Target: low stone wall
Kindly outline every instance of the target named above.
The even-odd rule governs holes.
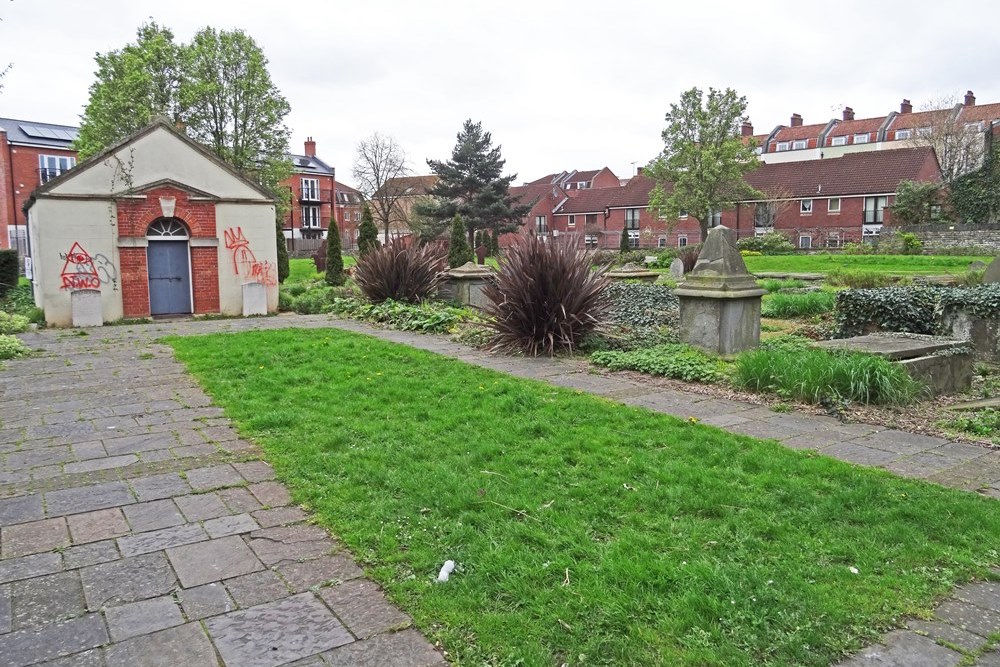
[[[975,246],[992,249],[1000,253],[1000,222],[991,224],[931,224],[907,226],[899,230],[917,235],[923,243],[925,252],[949,248],[965,246]]]

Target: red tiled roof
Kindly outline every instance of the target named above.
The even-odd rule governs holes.
[[[869,134],[877,132],[887,117],[883,116],[882,117],[844,121],[838,121],[830,131],[827,137],[840,136],[852,136],[855,134]]]
[[[561,189],[557,186],[547,182],[533,183],[526,185],[509,187],[510,196],[519,204],[532,204],[549,195],[554,189],[558,191],[557,197],[561,198],[564,194]],[[558,204],[558,200],[554,203]]]
[[[653,179],[643,175],[637,175],[630,179],[624,186],[605,188],[579,190],[577,194],[566,201],[556,213],[560,214],[601,213],[607,208],[645,208],[648,204],[649,194],[654,185]]]
[[[959,121],[963,123],[980,121],[985,122],[991,122],[1000,119],[1000,103],[995,103],[972,106],[964,106],[960,112]]]
[[[943,118],[950,118],[952,113],[952,109],[945,109],[907,113],[896,115],[887,129],[891,131],[906,129],[914,130],[923,127],[927,127],[936,124]]]
[[[561,176],[567,172],[562,172],[560,173],[553,173],[542,177],[533,181],[528,182],[523,185],[525,186],[517,186],[520,187],[535,185],[549,185],[553,184],[556,179]]]
[[[383,187],[391,187],[395,190],[402,193],[402,196],[415,196],[428,194],[438,181],[439,177],[435,175],[422,175],[420,176],[411,176],[389,179]],[[374,195],[377,197],[378,193]]]
[[[822,131],[825,129],[828,123],[805,125],[794,127],[784,126],[775,134],[774,141],[779,142],[809,139],[817,139]]]
[[[766,164],[746,176],[747,182],[755,188],[770,195],[794,198],[817,196],[840,196],[895,192],[902,181],[919,179],[929,160],[936,160],[932,147],[921,147],[851,153],[841,157],[795,162]],[[933,181],[940,181],[939,173]]]

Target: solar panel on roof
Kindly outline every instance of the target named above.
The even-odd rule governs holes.
[[[51,128],[27,124],[22,124],[18,127],[27,136],[35,138],[62,141],[71,141],[75,139],[75,133],[70,131],[58,128]]]

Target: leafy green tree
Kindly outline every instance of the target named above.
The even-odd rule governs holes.
[[[136,42],[94,57],[98,67],[95,81],[89,86],[90,97],[82,117],[79,133],[74,145],[81,160],[96,154],[142,128],[157,116],[164,116],[177,124],[182,118],[178,95],[182,73],[182,46],[175,43],[173,32],[151,21],[138,29]]]
[[[492,245],[491,250],[491,255],[495,257],[500,257],[500,252],[499,237],[500,235],[495,229],[491,236]]]
[[[372,212],[368,204],[365,204],[362,211],[362,218],[359,226],[358,247],[358,252],[359,256],[363,257],[371,250],[379,247],[378,234],[378,230],[375,225]]]
[[[452,221],[452,225],[448,255],[448,263],[451,268],[455,268],[473,260],[473,253],[467,241],[467,233],[465,224],[460,216],[456,215]]]
[[[1000,215],[1000,144],[991,153],[987,153],[982,167],[959,177],[951,184],[949,191],[949,204],[956,218],[964,222],[994,222]]]
[[[473,123],[471,119],[465,121],[450,159],[445,161],[427,160],[428,166],[440,179],[430,193],[434,198],[433,202],[419,207],[418,213],[439,220],[451,220],[458,214],[466,224],[467,245],[474,243],[474,230],[487,228],[495,232],[513,232],[520,227],[522,218],[530,210],[530,206],[517,204],[510,196],[509,187],[517,175],[502,176],[505,161],[501,156],[501,146],[492,147],[491,133],[483,131],[481,123]]]
[[[290,276],[290,265],[286,242],[282,227],[283,227],[280,218],[276,220],[276,239],[277,261],[278,279],[281,284]]]
[[[334,286],[342,286],[346,281],[346,276],[344,272],[344,264],[342,254],[342,244],[338,227],[337,228],[336,220],[332,219],[327,235],[326,246],[327,250],[326,259],[326,268],[325,279],[328,284]]]
[[[712,215],[747,199],[762,198],[744,179],[744,175],[760,165],[752,144],[745,142],[741,135],[741,125],[746,119],[746,99],[729,88],[723,91],[710,88],[706,99],[702,91],[696,87],[683,93],[677,104],[672,104],[666,115],[667,126],[662,133],[664,147],[659,157],[648,166],[644,173],[657,181],[650,194],[649,208],[657,214],[665,214],[675,220],[682,209],[699,221],[702,239],[706,238]]]
[[[942,191],[939,183],[927,182],[903,181],[899,186],[893,202],[889,207],[893,220],[905,224],[921,224],[939,221],[941,214]]]

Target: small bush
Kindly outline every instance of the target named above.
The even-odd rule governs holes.
[[[408,331],[418,331],[436,333],[443,333],[451,331],[458,325],[465,322],[477,322],[480,318],[470,310],[452,307],[441,303],[426,301],[417,305],[388,300],[378,303],[370,303],[359,299],[349,298],[334,298],[331,307],[332,312],[349,318],[387,325],[393,328]]]
[[[18,254],[17,250],[11,249],[0,249],[0,298],[4,297],[7,293],[18,285],[19,269]]]
[[[29,353],[30,351],[21,340],[12,335],[0,334],[0,360],[5,360],[23,356]]]
[[[627,252],[605,250],[588,251],[588,256],[592,266],[600,267],[609,265],[612,266],[622,266],[629,263],[643,264],[646,255],[644,252],[631,250]],[[669,260],[667,264],[669,267]]]
[[[873,244],[867,243],[847,242],[842,247],[842,254],[847,255],[873,255],[877,253],[877,249]]]
[[[721,381],[725,376],[725,363],[719,359],[688,345],[678,343],[631,351],[609,351],[595,352],[591,356],[592,363],[614,370],[631,370],[693,382],[712,383]]]
[[[762,302],[761,316],[771,318],[793,318],[817,315],[832,311],[834,307],[836,298],[834,293],[823,291],[792,294],[777,293],[768,295]]]
[[[497,278],[485,287],[484,294],[488,301],[486,312],[493,318],[490,324],[497,334],[490,348],[497,350],[522,351],[532,355],[543,353],[553,355],[558,349],[577,349],[584,337],[593,331],[602,319],[608,305],[606,290],[608,280],[601,271],[592,271],[589,256],[563,244],[545,243],[535,235],[519,237],[507,250],[500,264],[501,269]]]
[[[946,420],[939,421],[937,425],[945,429],[980,436],[992,436],[995,442],[1000,442],[1000,411],[992,408],[988,408],[954,416]]]
[[[606,289],[608,308],[606,315],[607,321],[614,324],[636,327],[651,327],[675,322],[679,308],[679,301],[670,288],[665,286],[646,283],[633,283],[617,281],[609,284]]]
[[[759,252],[763,255],[782,255],[794,253],[796,249],[794,244],[779,232],[771,231],[759,236],[746,237],[739,240],[736,244],[740,250],[753,251]]]
[[[784,398],[818,404],[833,400],[856,401],[865,404],[881,404],[898,405],[910,403],[924,391],[922,385],[911,378],[903,368],[885,359],[876,356],[841,352],[828,352],[816,349],[778,350],[759,349],[739,355],[735,363],[733,382],[739,388],[755,392],[775,393]]]
[[[436,291],[443,278],[442,272],[446,263],[439,246],[430,244],[423,246],[415,244],[407,246],[401,239],[395,239],[383,247],[371,249],[359,259],[353,274],[355,282],[368,299],[376,303],[388,300],[416,303],[431,297]]]
[[[783,289],[798,289],[807,286],[804,281],[796,279],[765,279],[758,281],[758,285],[769,293],[773,293]]]
[[[867,289],[890,286],[893,282],[893,278],[889,275],[868,270],[853,270],[835,269],[828,272],[826,276],[826,283],[833,286],[842,286],[857,289]]]
[[[892,288],[844,290],[836,295],[836,318],[838,337],[850,337],[880,331],[927,334],[935,333],[935,313],[941,292],[940,288],[918,287],[896,287]]]
[[[741,250],[740,252],[741,256],[746,257],[750,257],[763,256],[763,252],[752,250]]]
[[[28,329],[30,323],[29,318],[23,315],[13,314],[9,314],[0,310],[0,335],[22,333]]]
[[[18,314],[30,317],[35,308],[33,292],[31,284],[25,280],[19,282],[17,286],[10,290],[4,298],[0,298],[0,310],[12,314]]]

